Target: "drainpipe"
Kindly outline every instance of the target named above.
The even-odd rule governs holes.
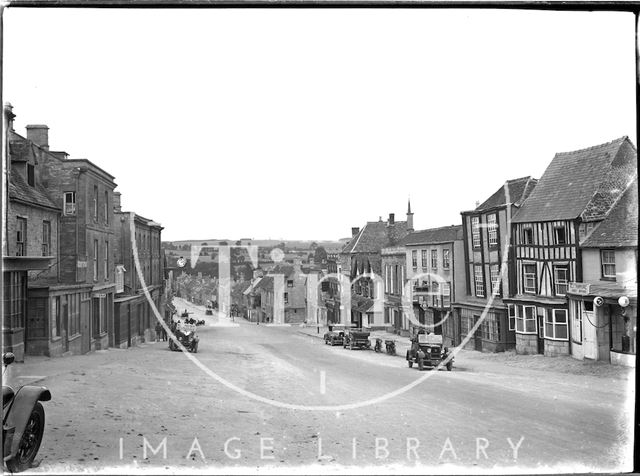
[[[609,359],[609,363],[611,363],[611,353],[613,350],[613,345],[612,324],[612,316],[611,307],[609,304],[607,307],[608,311],[609,329],[609,338],[610,348]]]

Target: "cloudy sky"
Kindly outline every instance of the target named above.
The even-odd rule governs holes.
[[[410,196],[417,229],[460,223],[460,211],[472,209],[509,179],[530,175],[539,178],[555,153],[587,147],[628,135],[636,144],[634,15],[618,13],[371,9],[65,10],[7,8],[4,12],[3,100],[13,103],[17,132],[25,135],[26,124],[48,124],[51,150],[66,150],[72,158],[88,158],[116,177],[124,208],[163,223],[163,239],[255,238],[334,239],[349,236],[351,228],[393,213],[402,220]]]

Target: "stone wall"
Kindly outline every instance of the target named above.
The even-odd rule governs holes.
[[[516,354],[538,354],[537,334],[520,334],[516,333]]]
[[[544,346],[544,355],[546,356],[569,355],[569,341],[559,341],[555,340],[545,339]]]

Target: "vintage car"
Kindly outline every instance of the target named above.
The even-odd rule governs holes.
[[[174,333],[176,337],[185,348],[190,352],[197,353],[199,340],[196,331],[196,326],[193,324],[178,324],[175,329]],[[173,351],[180,350],[180,347],[170,337],[169,342],[169,349]]]
[[[411,340],[411,348],[407,351],[406,358],[409,367],[413,367],[414,362],[418,365],[419,371],[427,367],[432,368],[436,367],[449,356],[449,352],[448,348],[443,346],[443,342],[442,335],[419,333]],[[453,356],[446,363],[446,369],[451,372],[453,365]]]
[[[330,325],[328,331],[324,335],[324,341],[326,345],[343,345],[345,326],[341,325]]]
[[[346,348],[352,349],[356,348],[361,349],[368,349],[371,347],[371,343],[369,339],[370,331],[360,328],[353,328],[349,329],[346,329],[344,334],[343,347]]]

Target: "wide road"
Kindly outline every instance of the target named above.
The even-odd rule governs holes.
[[[133,349],[99,351],[88,355],[54,359],[38,358],[9,367],[10,383],[35,381],[50,388],[54,399],[46,403],[47,427],[36,471],[120,468],[129,467],[150,472],[204,470],[225,472],[277,465],[279,473],[303,465],[314,472],[353,470],[375,464],[380,471],[431,472],[515,471],[525,468],[538,472],[569,470],[620,471],[630,448],[627,438],[632,416],[623,402],[631,400],[630,373],[608,377],[580,376],[510,367],[497,362],[476,363],[471,352],[461,352],[452,372],[409,369],[403,358],[324,345],[322,340],[300,333],[298,327],[272,327],[241,322],[235,327],[225,318],[207,318],[207,326],[198,328],[200,343],[197,355],[169,351],[165,343],[149,343]],[[426,379],[409,390],[398,391],[420,378]],[[198,320],[204,313],[189,305]]]

